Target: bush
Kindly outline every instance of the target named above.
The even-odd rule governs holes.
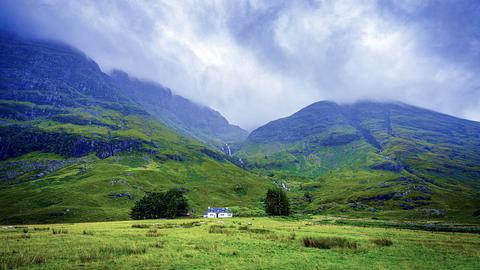
[[[94,232],[92,231],[83,230],[83,235],[87,235],[92,236],[94,235]]]
[[[260,228],[251,228],[250,226],[246,225],[238,227],[238,230],[248,232],[259,234],[263,234],[271,232],[269,231],[271,230]]]
[[[248,231],[249,230],[249,226],[247,225],[242,225],[244,226],[239,226],[239,228],[237,229],[244,231]]]
[[[61,228],[59,229],[52,229],[52,233],[55,234],[68,234],[68,230],[66,229]]]
[[[357,244],[356,242],[352,242],[344,238],[336,237],[323,237],[319,238],[307,237],[302,239],[302,242],[305,247],[309,247],[323,249],[329,249],[337,247],[340,248],[344,248],[355,249],[357,248]]]
[[[174,218],[180,216],[185,216],[188,211],[188,203],[184,195],[185,191],[182,189],[173,189],[163,193],[164,192],[156,193],[147,193],[140,201],[136,202],[135,206],[131,209],[131,217],[134,219],[146,219],[169,218]]]
[[[386,238],[378,238],[380,239],[376,239],[372,240],[373,243],[379,246],[389,246],[393,245],[393,242],[390,240]]]
[[[157,231],[157,229],[150,229],[146,234],[147,237],[158,237],[159,235]]]
[[[48,227],[34,227],[34,231],[48,231],[51,229]]]
[[[132,224],[132,226],[130,227],[135,228],[149,228],[149,225],[147,224]]]
[[[265,210],[268,215],[275,216],[288,216],[290,213],[290,205],[286,194],[284,190],[276,188],[277,189],[269,189],[267,192],[265,200]]]
[[[220,225],[213,225],[209,227],[209,233],[215,233],[222,234],[220,233],[228,234],[232,232],[225,226],[221,225]]]
[[[164,248],[165,245],[163,241],[158,241],[160,242],[156,242],[156,243],[152,245],[152,247],[159,248]]]

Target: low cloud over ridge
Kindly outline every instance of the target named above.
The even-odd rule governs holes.
[[[171,88],[174,92],[218,110],[232,122],[248,129],[252,129],[271,120],[288,115],[313,102],[326,99],[342,102],[353,102],[360,99],[396,100],[475,120],[480,120],[480,80],[478,74],[480,59],[480,5],[477,1],[435,1],[417,0],[376,1],[350,0],[328,1],[117,1],[60,1],[56,0],[26,1],[1,1],[1,28],[39,37],[64,41],[80,49],[97,61],[104,71],[122,69],[135,76],[159,82]]]

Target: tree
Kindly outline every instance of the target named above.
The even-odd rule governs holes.
[[[137,202],[132,209],[130,214],[132,219],[146,219],[169,218],[173,218],[186,215],[188,211],[188,202],[184,195],[185,191],[180,189],[172,189],[166,192],[151,193],[147,193],[142,199]]]
[[[267,192],[265,200],[265,210],[267,214],[274,216],[288,216],[290,213],[290,206],[288,198],[285,191],[282,189],[276,188],[274,189],[269,189]]]

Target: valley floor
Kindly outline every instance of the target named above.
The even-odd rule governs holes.
[[[299,220],[276,218],[237,218],[218,220],[194,219],[132,221],[20,226],[0,226],[0,269],[22,268],[49,269],[480,269],[480,233],[436,232],[394,228],[363,227],[328,224],[332,217],[317,216],[311,219]],[[327,249],[304,247],[309,244],[332,248]],[[306,241],[305,237],[311,237],[310,241]]]

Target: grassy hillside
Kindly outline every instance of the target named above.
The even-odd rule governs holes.
[[[480,151],[480,123],[457,118],[399,103],[386,103],[364,102],[351,105],[340,105],[330,102],[318,102],[288,117],[271,122],[254,131],[236,154],[243,160],[248,168],[276,180],[279,185],[284,185],[290,192],[297,210],[313,213],[348,213],[352,215],[378,215],[408,218],[431,218],[479,220],[480,200]]]
[[[235,165],[223,153],[211,149],[197,141],[180,135],[162,123],[124,96],[94,62],[75,50],[58,44],[33,42],[3,36],[0,40],[0,180],[0,223],[65,222],[92,220],[110,220],[129,219],[128,213],[134,202],[142,197],[145,192],[165,190],[171,188],[184,188],[195,214],[203,212],[209,206],[235,206],[255,209],[270,182]]]
[[[177,160],[165,158],[159,154],[153,155],[142,153],[124,153],[104,159],[99,158],[92,154],[84,157],[64,159],[55,155],[39,153],[31,153],[14,160],[8,160],[0,165],[15,164],[25,170],[33,170],[0,185],[0,205],[5,206],[0,209],[1,223],[55,222],[67,222],[129,219],[129,211],[135,201],[141,198],[145,191],[161,191],[171,188],[186,188],[186,194],[196,214],[200,214],[209,206],[240,206],[252,208],[262,200],[268,182],[237,167],[227,161],[219,161],[200,154],[200,150],[193,147],[188,152],[176,152]],[[43,164],[51,167],[57,164],[58,168],[47,174],[48,168],[34,169],[34,164]]]
[[[23,269],[128,269],[137,268],[182,269],[382,269],[476,269],[480,268],[479,251],[480,239],[477,234],[401,229],[401,223],[392,228],[381,228],[385,222],[341,219],[320,216],[309,220],[274,219],[264,218],[236,218],[218,221],[202,219],[133,221],[44,225],[34,225],[0,228],[0,269],[18,268]],[[361,226],[344,225],[349,223],[365,224]]]

